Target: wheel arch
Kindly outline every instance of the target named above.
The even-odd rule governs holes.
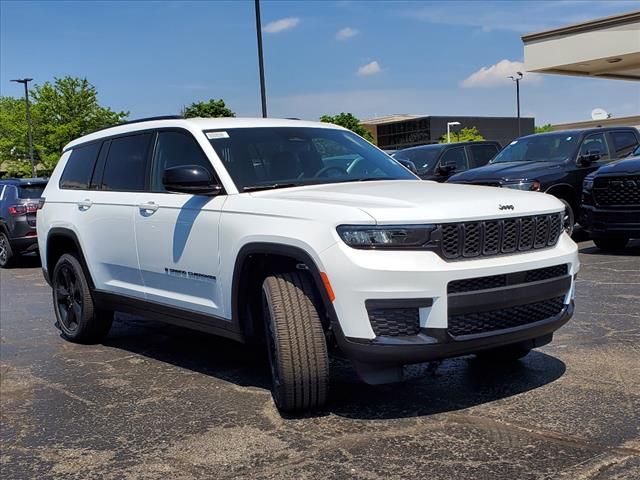
[[[245,338],[249,340],[255,337],[260,327],[255,324],[256,319],[241,307],[252,303],[244,301],[251,292],[251,288],[264,279],[253,275],[257,269],[264,274],[268,268],[277,265],[273,262],[283,262],[276,264],[287,270],[294,268],[307,271],[319,296],[319,306],[322,310],[323,326],[327,328],[331,325],[335,325],[337,317],[333,305],[326,288],[320,270],[312,256],[302,248],[285,244],[262,242],[255,242],[244,245],[239,251],[235,261],[232,279],[231,305],[232,317]]]
[[[75,232],[71,229],[60,227],[52,227],[47,234],[46,251],[46,266],[43,270],[46,280],[51,283],[50,276],[58,259],[65,253],[75,252],[78,254],[80,262],[83,268],[92,291],[96,288],[87,264],[81,244]]]
[[[568,202],[574,211],[575,213],[579,207],[580,201],[579,196],[574,186],[570,184],[566,183],[561,183],[559,184],[555,184],[548,188],[545,193],[552,195],[558,198],[563,199]]]

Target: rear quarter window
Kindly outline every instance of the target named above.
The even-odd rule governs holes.
[[[88,189],[91,178],[101,146],[100,142],[78,147],[72,150],[60,180],[60,188],[65,189]]]

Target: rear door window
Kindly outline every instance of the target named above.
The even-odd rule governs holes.
[[[101,188],[104,190],[125,191],[144,191],[146,186],[147,156],[152,133],[146,133],[144,134],[132,135],[116,138],[111,141],[109,151],[106,158],[102,180],[102,184]]]
[[[470,168],[474,168],[486,165],[499,151],[496,145],[488,144],[482,145],[471,145],[468,147],[471,153]]]
[[[618,158],[626,156],[631,153],[638,144],[638,141],[636,137],[632,132],[626,131],[614,131],[609,133],[613,141],[613,146],[615,150],[615,156]]]
[[[71,153],[61,177],[60,182],[60,188],[67,189],[88,189],[95,165],[101,146],[100,142],[95,143],[75,148],[74,148]]]

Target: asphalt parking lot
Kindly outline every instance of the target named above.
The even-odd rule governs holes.
[[[232,342],[141,318],[119,315],[105,344],[84,347],[63,341],[55,328],[49,290],[34,258],[20,268],[0,271],[1,332],[1,478],[316,478],[543,479],[625,479],[640,478],[640,246],[637,240],[621,255],[602,254],[591,242],[580,242],[582,270],[579,276],[575,318],[556,334],[554,342],[513,365],[486,366],[470,357],[410,368],[411,381],[375,388],[360,383],[346,362],[333,362],[332,402],[324,412],[302,418],[281,418],[269,395],[269,374],[264,354]]]

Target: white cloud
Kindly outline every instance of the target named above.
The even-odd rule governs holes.
[[[360,76],[365,76],[374,75],[380,73],[382,69],[377,61],[373,61],[369,63],[360,67],[356,73]]]
[[[264,32],[269,33],[277,33],[291,29],[296,27],[299,23],[300,19],[296,17],[287,17],[269,23],[263,28]]]
[[[346,40],[355,36],[360,32],[356,29],[349,27],[345,27],[337,32],[336,35],[336,39],[339,40]]]
[[[464,88],[487,88],[507,85],[512,81],[508,76],[516,76],[516,72],[524,72],[523,83],[538,84],[542,82],[542,78],[539,74],[525,73],[523,62],[504,59],[499,62],[488,67],[484,66],[460,82],[460,86]]]

